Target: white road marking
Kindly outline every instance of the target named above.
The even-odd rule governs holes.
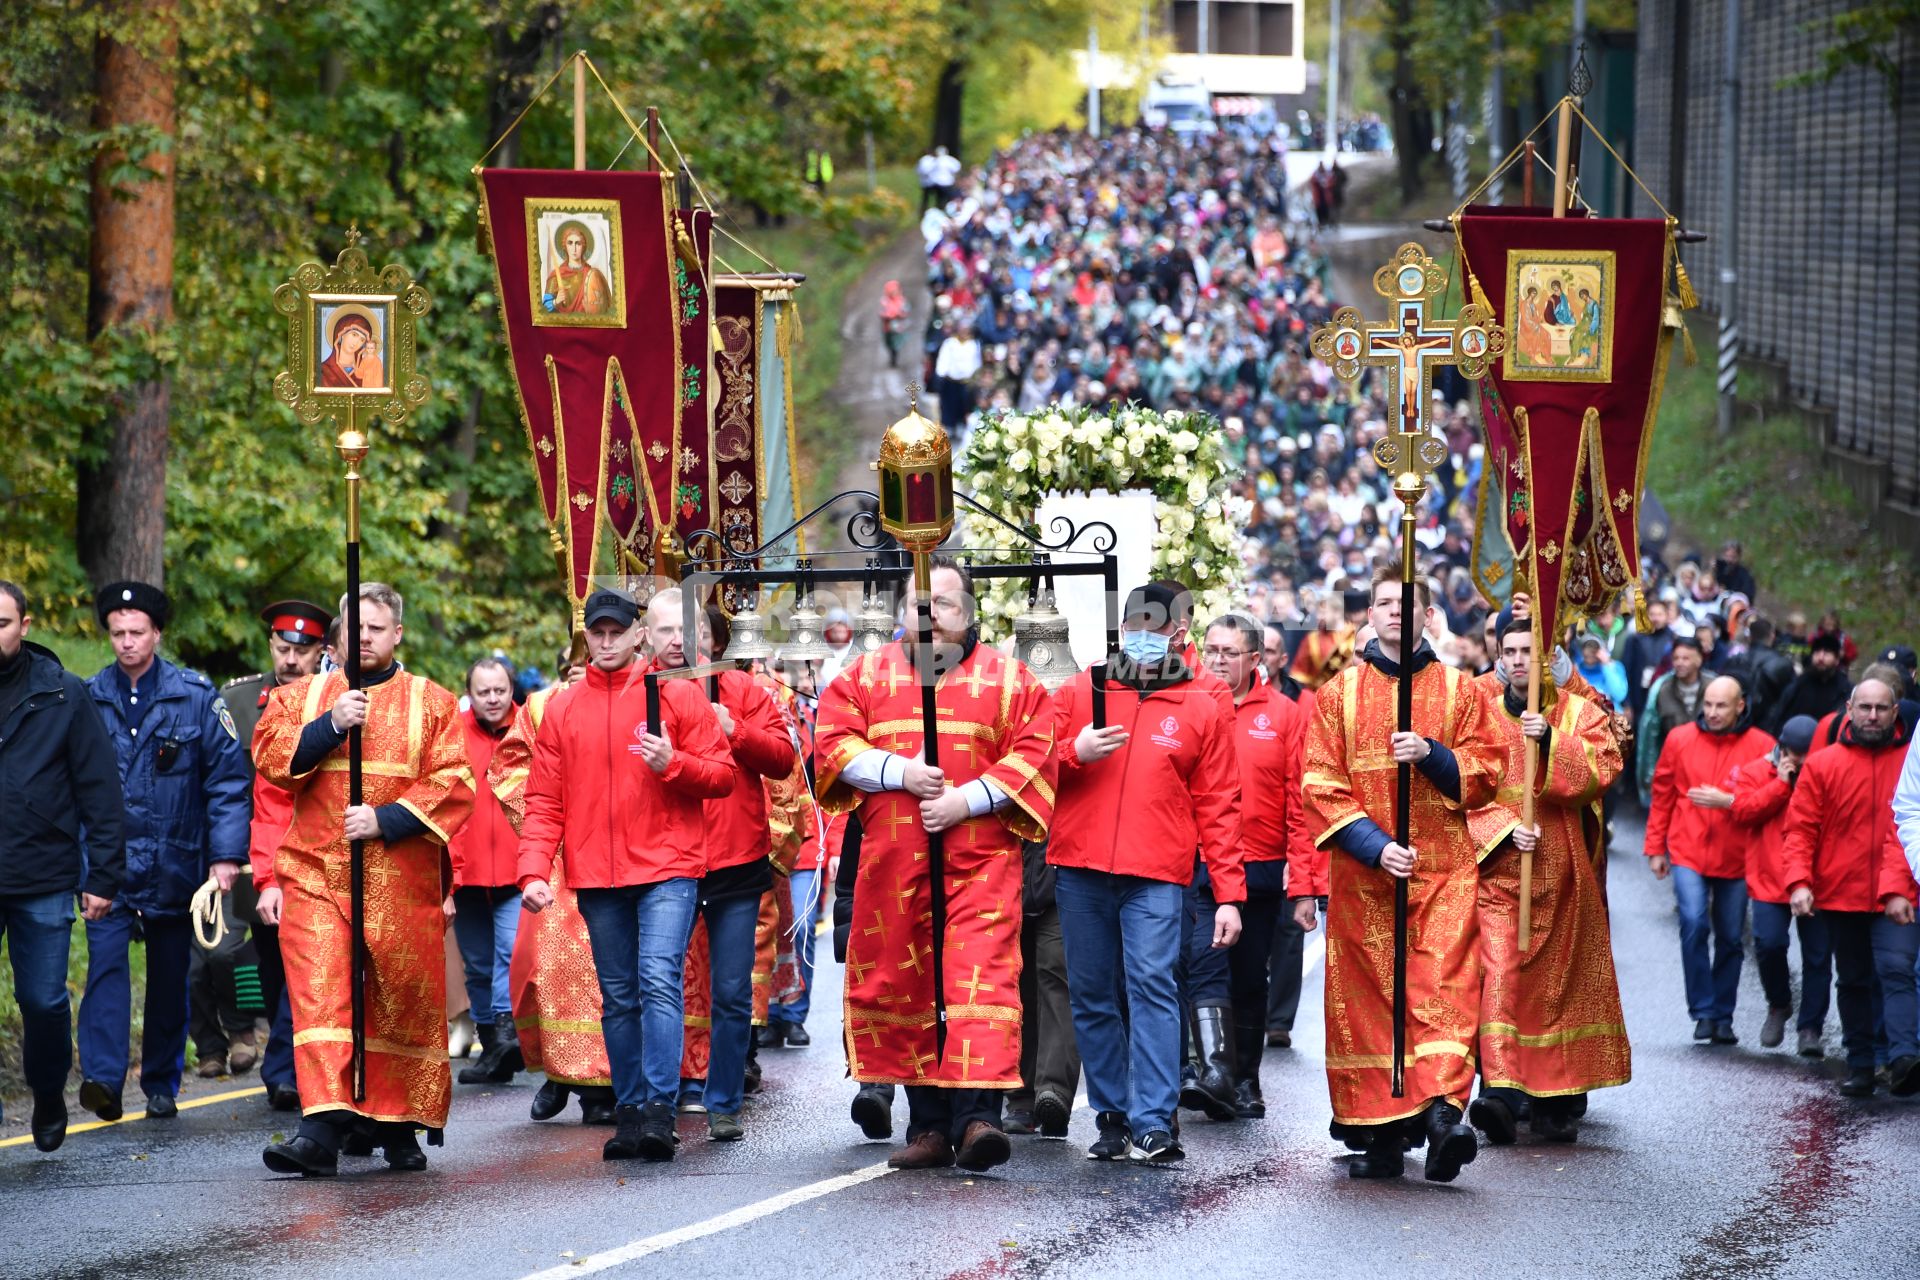
[[[560,1280],[602,1271],[776,1214],[786,1209],[884,1176],[893,1171],[883,1162],[853,1172],[809,1184],[684,1227],[636,1240],[616,1248],[580,1258],[531,1274],[524,1280]]]
[[[892,1172],[883,1162],[853,1172],[820,1181],[678,1228],[536,1272],[523,1280],[561,1280],[602,1271],[777,1214],[785,1209],[865,1183]],[[1325,957],[1325,932],[1317,932],[1303,949],[1303,971],[1310,973]],[[1089,1105],[1084,1089],[1074,1099],[1075,1110],[1083,1110]]]

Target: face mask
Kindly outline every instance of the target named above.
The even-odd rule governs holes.
[[[1123,631],[1121,649],[1129,659],[1140,665],[1153,665],[1164,661],[1169,651],[1170,637],[1151,631]]]

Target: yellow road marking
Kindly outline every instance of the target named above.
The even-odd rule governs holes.
[[[178,1109],[182,1111],[247,1097],[265,1095],[265,1086],[255,1086],[178,1102]],[[68,1127],[68,1136],[148,1118],[143,1108],[113,1121],[96,1120]],[[0,1140],[0,1148],[30,1144],[33,1138],[31,1133]]]

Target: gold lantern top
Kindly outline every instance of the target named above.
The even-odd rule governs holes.
[[[950,534],[954,523],[952,446],[943,428],[919,413],[911,403],[907,414],[890,426],[882,438],[878,460],[871,466],[879,472],[880,520],[883,529],[911,553],[928,554]]]

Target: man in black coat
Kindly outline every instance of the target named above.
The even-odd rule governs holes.
[[[1812,637],[1807,668],[1788,685],[1775,706],[1770,709],[1764,727],[1774,733],[1789,719],[1796,715],[1807,715],[1817,721],[1846,707],[1853,686],[1844,666],[1840,633],[1825,632]]]
[[[39,1150],[53,1152],[65,1141],[68,1115],[63,1095],[72,1060],[71,1010],[66,986],[75,892],[88,922],[104,919],[125,878],[124,803],[114,750],[83,681],[65,670],[54,653],[25,639],[31,625],[22,588],[0,579],[0,936],[6,939],[23,1026],[23,1069],[35,1099],[30,1130]]]
[[[1755,615],[1748,625],[1748,649],[1729,663],[1724,674],[1736,675],[1747,689],[1748,705],[1756,724],[1770,723],[1775,705],[1779,702],[1796,675],[1793,659],[1774,647],[1777,637],[1775,625],[1766,617]]]

